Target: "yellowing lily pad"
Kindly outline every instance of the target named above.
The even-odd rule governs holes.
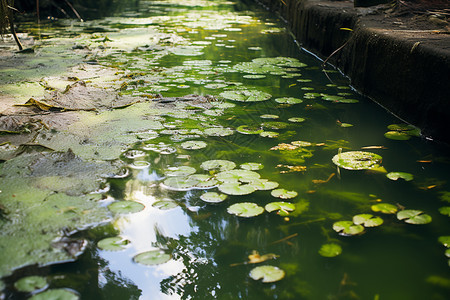
[[[379,203],[371,206],[372,211],[376,212],[380,212],[386,214],[395,214],[398,210],[397,206],[387,203]]]
[[[276,189],[271,191],[271,195],[278,198],[284,199],[288,199],[296,197],[299,194],[295,191],[290,191],[285,189],[279,188],[281,189]]]
[[[359,170],[379,168],[382,160],[382,157],[379,155],[374,153],[361,151],[349,151],[347,152],[339,153],[332,158],[333,163],[342,168],[350,170]]]
[[[340,235],[349,236],[360,234],[364,232],[364,227],[361,225],[357,225],[355,224],[351,221],[338,221],[333,224],[333,230],[334,230],[340,234]]]
[[[214,192],[208,192],[201,195],[200,198],[202,200],[209,203],[217,203],[222,202],[227,199],[227,195]]]
[[[387,177],[392,180],[397,180],[400,178],[406,180],[404,181],[409,181],[413,180],[414,176],[412,174],[404,172],[391,172],[387,174],[386,173],[386,178]]]
[[[244,202],[242,203],[237,203],[232,205],[227,208],[227,212],[231,214],[233,214],[240,217],[244,217],[248,218],[249,217],[253,217],[261,214],[264,212],[264,208],[260,206],[259,206],[255,203],[248,202]]]
[[[353,218],[353,223],[357,225],[362,225],[365,227],[375,227],[380,225],[383,223],[383,219],[379,218],[381,217],[370,215],[372,214],[358,214],[360,215],[355,215]]]
[[[20,292],[32,292],[36,290],[42,289],[48,285],[47,281],[45,277],[39,276],[28,276],[20,279],[14,283],[14,287]]]
[[[418,224],[416,225],[426,224],[430,223],[432,220],[431,216],[428,215],[419,210],[402,210],[397,213],[397,217],[399,220],[403,220],[407,223],[412,224]]]
[[[124,214],[131,213],[135,213],[143,210],[145,207],[144,205],[138,202],[132,201],[118,201],[109,205],[108,208],[111,211],[115,213]]]
[[[323,244],[319,250],[318,252],[321,256],[328,257],[335,257],[341,254],[342,252],[342,248],[340,245],[333,243],[329,243],[327,244]]]
[[[153,265],[157,265],[165,263],[171,259],[171,255],[162,250],[158,249],[157,250],[153,250],[145,252],[138,254],[133,258],[134,262],[145,265],[149,266]]]
[[[111,237],[100,240],[97,244],[98,247],[103,250],[110,251],[120,251],[125,249],[126,247],[130,242],[129,240],[116,236],[118,237]]]
[[[281,269],[277,267],[273,266],[265,265],[267,266],[258,266],[251,270],[249,275],[252,279],[257,280],[262,280],[262,282],[267,283],[275,282],[280,280],[284,278],[285,274],[284,270]]]

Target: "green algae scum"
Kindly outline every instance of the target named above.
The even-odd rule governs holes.
[[[3,93],[15,99],[16,110],[2,113],[0,139],[0,286],[2,299],[446,299],[450,291],[450,185],[448,149],[426,139],[415,126],[408,125],[351,88],[347,79],[331,67],[323,69],[320,61],[299,47],[281,22],[256,5],[219,0],[172,0],[168,1],[141,1],[138,9],[123,10],[120,15],[84,22],[55,21],[41,24],[39,31],[30,24],[25,24],[36,38],[35,53],[21,59],[25,70],[8,69],[12,77],[0,77]]]

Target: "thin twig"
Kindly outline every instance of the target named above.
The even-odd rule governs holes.
[[[297,236],[298,234],[299,233],[295,233],[279,240],[275,241],[271,243],[270,244],[270,245],[279,243],[287,240]]]

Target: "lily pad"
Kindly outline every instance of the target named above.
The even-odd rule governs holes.
[[[379,203],[371,206],[372,211],[376,212],[380,212],[386,214],[395,214],[398,210],[397,206],[387,203]]]
[[[241,184],[238,182],[229,182],[218,185],[218,189],[223,193],[229,195],[247,195],[253,193],[256,189],[250,184]]]
[[[265,206],[265,210],[269,212],[278,211],[278,214],[282,216],[286,216],[290,214],[289,213],[295,210],[295,205],[291,203],[287,202],[271,202]]]
[[[209,192],[202,194],[200,197],[201,200],[210,203],[217,203],[222,202],[227,199],[227,195],[214,192]]]
[[[51,289],[35,295],[28,299],[33,300],[76,300],[80,299],[78,295],[73,291],[66,289]]]
[[[262,280],[262,282],[267,283],[275,282],[280,280],[284,278],[285,274],[284,270],[281,269],[277,267],[273,266],[265,265],[267,266],[258,266],[251,270],[249,275],[252,279],[257,280],[263,279]]]
[[[409,140],[411,137],[412,136],[406,133],[407,132],[395,131],[389,131],[384,134],[384,135],[386,138],[394,140]]]
[[[233,130],[229,128],[219,127],[212,127],[204,130],[204,133],[209,136],[222,136],[220,137],[232,135],[234,132]]]
[[[240,167],[242,169],[254,171],[256,170],[260,170],[264,168],[264,165],[260,163],[249,162],[247,163],[241,164]]]
[[[438,238],[438,242],[445,246],[445,247],[450,248],[450,236],[441,236]]]
[[[413,136],[420,137],[421,133],[421,130],[418,128],[412,125],[406,124],[392,124],[386,127],[392,131],[402,132],[408,134],[409,136]]]
[[[261,79],[266,77],[265,75],[259,74],[246,74],[248,75],[243,75],[243,78],[250,79]]]
[[[257,90],[236,90],[232,91],[226,91],[219,94],[219,96],[220,96],[226,99],[235,101],[244,102],[258,102],[267,100],[271,98],[272,96],[271,94]]]
[[[259,134],[263,132],[263,128],[262,130],[260,126],[252,126],[246,125],[242,125],[238,127],[237,126],[236,131],[243,134]]]
[[[374,153],[361,151],[349,151],[347,152],[339,153],[332,158],[333,163],[342,168],[350,170],[357,170],[372,169],[380,167],[382,159],[380,155]]]
[[[120,251],[125,249],[126,247],[130,242],[129,240],[116,236],[118,237],[111,237],[100,240],[97,244],[98,247],[103,250],[110,251]]]
[[[278,132],[268,131],[264,131],[260,133],[261,138],[262,137],[275,138],[279,136],[279,133]]]
[[[278,198],[284,199],[288,199],[296,197],[299,194],[295,191],[291,191],[284,189],[281,188],[279,189],[272,190],[271,195]]]
[[[188,150],[195,150],[205,148],[207,145],[207,143],[203,141],[185,141],[187,142],[183,142],[181,145],[182,148]]]
[[[272,122],[268,122],[262,123],[262,126],[267,129],[274,130],[278,130],[287,128],[289,125],[288,123],[284,122],[274,121],[270,121]]]
[[[39,289],[42,289],[48,285],[47,281],[45,277],[39,276],[28,276],[20,279],[14,283],[14,287],[20,292],[32,292]]]
[[[257,190],[272,190],[278,187],[279,185],[279,183],[273,181],[269,181],[266,179],[254,179],[256,180],[252,180],[249,184],[255,188]]]
[[[381,217],[370,215],[372,214],[358,214],[353,217],[353,223],[357,225],[362,225],[365,227],[375,227],[380,225],[383,223],[383,219],[379,218]]]
[[[162,184],[162,187],[169,190],[180,191],[187,191],[195,187],[199,182],[197,179],[189,177],[190,178],[182,177],[169,177],[171,178],[167,178]]]
[[[204,162],[199,166],[203,169],[207,171],[213,170],[226,171],[234,169],[236,166],[236,164],[234,162],[226,160],[209,160]]]
[[[333,224],[333,229],[341,235],[347,236],[351,236],[363,233],[365,228],[361,225],[357,225],[355,224],[351,221],[338,221]]]
[[[430,223],[432,220],[431,216],[428,215],[419,210],[403,210],[397,213],[397,217],[399,220],[403,220],[407,223],[411,224],[415,224],[419,225],[426,224]]]
[[[390,172],[385,176],[392,180],[397,180],[400,178],[406,180],[404,181],[409,181],[413,180],[414,176],[412,174],[404,172]]]
[[[144,205],[138,202],[134,201],[118,201],[109,205],[108,208],[111,211],[115,213],[123,214],[134,213],[142,211],[145,207]]]
[[[288,121],[291,122],[296,123],[300,123],[305,121],[305,119],[300,117],[291,117],[293,118],[289,118]]]
[[[153,203],[152,206],[153,207],[157,208],[161,210],[169,210],[178,207],[178,205],[175,201],[171,200],[161,200]]]
[[[219,181],[228,182],[234,182],[238,181],[245,182],[250,182],[255,179],[259,179],[261,175],[253,171],[240,169],[236,169],[234,170],[230,170],[218,173],[216,177]]]
[[[299,104],[303,102],[303,100],[297,98],[291,97],[285,97],[281,98],[277,98],[274,100],[278,103],[287,104]]]
[[[241,217],[253,217],[261,214],[264,212],[264,208],[260,206],[259,206],[255,203],[248,202],[245,202],[241,203],[237,203],[232,205],[227,208],[227,212]]]
[[[328,257],[335,257],[341,254],[342,252],[342,248],[340,245],[333,243],[329,243],[327,244],[323,244],[319,250],[318,252],[321,256]]]
[[[188,176],[195,173],[196,171],[196,169],[192,167],[188,166],[180,166],[178,167],[173,167],[168,169],[165,173],[166,176]]]
[[[263,114],[265,115],[261,115],[260,118],[265,119],[278,119],[279,117],[278,115],[268,114]]]
[[[171,255],[162,250],[158,249],[157,250],[153,250],[145,252],[138,254],[133,258],[134,262],[145,265],[149,266],[162,264],[165,263],[171,259]]]
[[[447,216],[449,216],[450,218],[450,206],[447,206],[439,208],[439,212],[444,215]]]

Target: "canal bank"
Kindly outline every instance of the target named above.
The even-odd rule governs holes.
[[[450,97],[450,42],[449,27],[444,20],[437,21],[428,15],[415,15],[411,13],[396,14],[382,6],[376,6],[365,8],[354,8],[352,1],[282,0],[258,0],[271,10],[279,13],[288,23],[290,29],[300,45],[339,69],[350,78],[353,87],[404,120],[420,128],[425,136],[434,140],[450,144],[450,133],[447,129],[447,123],[450,118],[450,111],[447,107]]]

